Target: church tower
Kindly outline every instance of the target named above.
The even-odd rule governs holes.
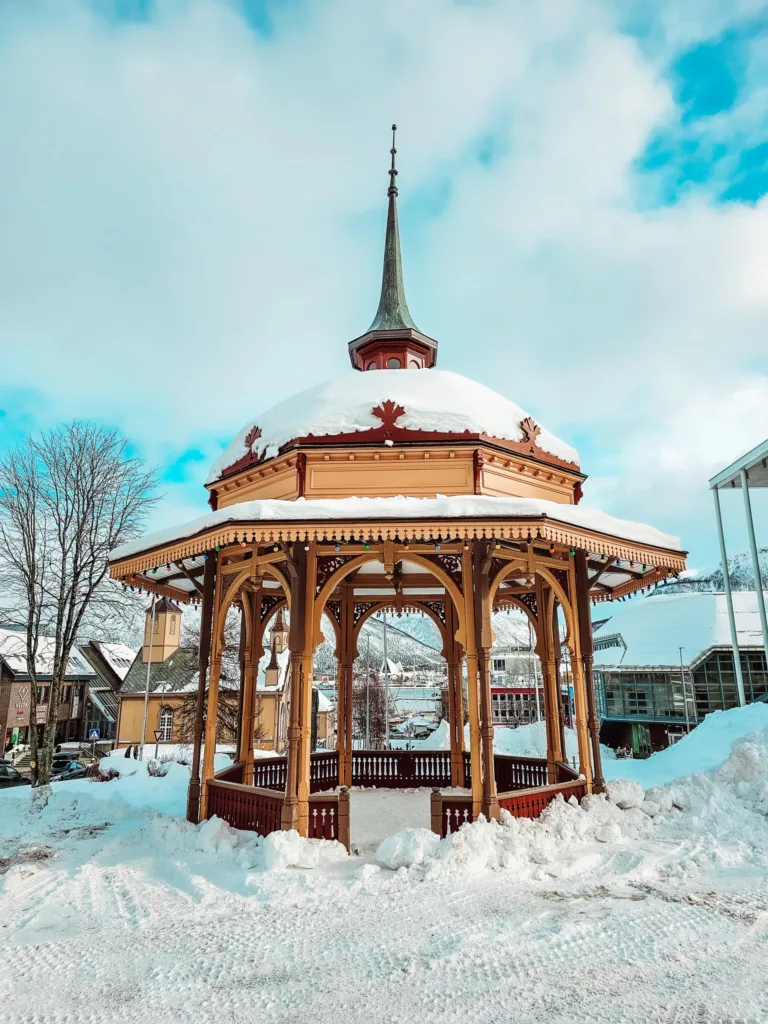
[[[289,632],[284,620],[282,607],[277,613],[274,624],[271,630],[271,656],[270,661],[265,671],[265,687],[277,687],[279,683],[280,671],[277,655],[287,649]]]
[[[152,605],[147,609],[145,615],[145,621],[144,640],[142,648],[142,662],[145,664],[149,662],[156,663],[164,662],[167,658],[179,648],[181,619],[182,611],[173,601],[162,598],[154,604],[154,619]]]

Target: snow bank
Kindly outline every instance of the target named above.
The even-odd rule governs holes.
[[[503,809],[498,823],[481,818],[429,847],[410,829],[390,837],[380,845],[376,859],[380,865],[403,871],[414,881],[440,881],[455,875],[469,877],[492,870],[512,871],[518,879],[564,878],[610,868],[630,881],[647,881],[651,878],[682,878],[697,874],[701,869],[748,864],[768,869],[768,729],[735,738],[723,760],[724,745],[742,726],[738,723],[764,718],[761,712],[750,715],[741,709],[735,720],[717,720],[708,727],[713,742],[706,757],[702,754],[699,764],[722,758],[720,765],[647,790],[635,780],[616,780],[608,784],[608,795],[587,795],[579,805],[575,799],[565,802],[560,796],[535,820],[514,818]],[[637,842],[647,836],[652,842]]]
[[[494,751],[499,754],[526,757],[546,757],[546,725],[542,721],[514,728],[502,726],[494,726]],[[393,743],[393,747],[403,748],[407,746],[414,750],[446,750],[450,748],[449,726],[445,720],[441,720],[440,724],[428,737],[418,740],[398,740]],[[575,730],[565,727],[566,752],[569,762],[578,757],[578,742]],[[615,755],[611,748],[600,745],[604,761],[614,759]],[[469,749],[469,728],[468,723],[465,727],[465,749]]]
[[[768,704],[756,703],[748,706],[710,713],[702,723],[674,745],[644,760],[636,759],[605,761],[603,766],[605,779],[628,778],[638,783],[645,789],[663,785],[677,778],[696,772],[704,772],[721,764],[728,758],[735,740],[750,733],[768,728]]]
[[[426,859],[434,856],[440,840],[436,833],[424,828],[407,828],[385,839],[379,844],[375,855],[378,863],[391,869],[423,863]]]

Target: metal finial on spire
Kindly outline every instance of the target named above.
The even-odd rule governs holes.
[[[397,196],[398,194],[396,183],[397,170],[395,166],[395,157],[397,152],[396,145],[396,135],[397,125],[393,123],[392,128],[391,168],[389,172],[390,178],[390,185],[388,191],[388,196]]]

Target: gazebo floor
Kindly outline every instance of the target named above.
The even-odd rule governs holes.
[[[353,788],[350,792],[350,838],[351,852],[367,856],[373,854],[381,841],[389,835],[407,828],[430,828],[430,789],[405,790],[387,789]]]

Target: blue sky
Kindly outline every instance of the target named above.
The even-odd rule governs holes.
[[[0,7],[0,357],[0,448],[27,432],[76,416],[119,426],[163,473],[166,496],[155,517],[158,526],[205,511],[205,469],[241,424],[278,399],[346,369],[346,341],[366,328],[376,307],[385,212],[388,124],[397,120],[406,289],[416,323],[440,342],[440,364],[500,389],[580,449],[588,479],[584,501],[681,535],[697,567],[717,560],[707,478],[768,434],[768,18],[754,0],[644,2],[452,0],[325,0],[30,0]],[[739,495],[725,496],[733,547],[744,546]],[[755,496],[759,532],[768,543],[768,503]]]

